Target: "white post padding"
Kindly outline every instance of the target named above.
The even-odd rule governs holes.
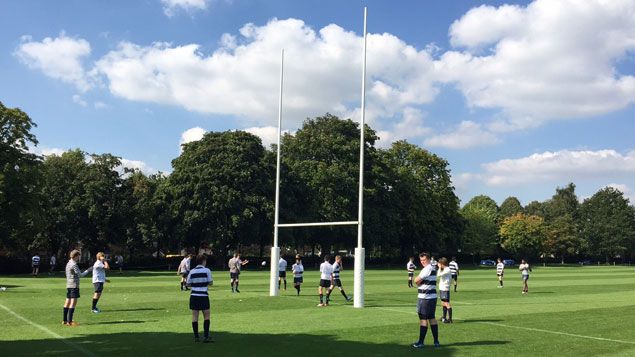
[[[280,247],[273,247],[271,248],[270,275],[270,296],[279,296],[278,281],[278,277],[279,273],[278,271],[278,267],[280,256]]]
[[[365,248],[361,248],[357,247],[359,248],[355,248],[354,259],[354,293],[353,300],[355,308],[364,308],[364,278],[365,256]]]

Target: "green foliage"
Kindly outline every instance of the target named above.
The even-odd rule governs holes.
[[[545,216],[545,203],[544,203],[537,201],[532,201],[524,207],[524,212],[526,215],[530,215],[539,216],[544,218]]]
[[[523,208],[518,198],[512,196],[507,198],[503,202],[500,207],[499,215],[501,219],[503,219],[515,215],[519,213],[523,213]]]
[[[481,195],[475,197],[466,204],[460,211],[460,212],[466,223],[462,241],[463,251],[472,255],[482,256],[487,256],[492,254],[496,251],[498,232],[498,208],[494,200],[487,196]]]
[[[564,264],[565,257],[575,256],[586,251],[586,241],[581,238],[580,233],[579,226],[570,214],[564,214],[566,215],[556,217],[551,222],[547,224],[546,231],[547,239],[545,243],[545,251],[553,254],[561,258],[561,263]]]
[[[578,218],[579,199],[575,193],[575,186],[573,183],[569,183],[565,188],[556,187],[556,192],[552,198],[545,203],[545,220],[548,222],[558,217],[562,217],[568,215],[574,220]]]
[[[536,216],[528,216],[521,213],[504,219],[500,227],[500,235],[502,239],[501,244],[504,249],[518,256],[529,257],[535,257],[542,252],[545,241],[545,230],[543,218]]]

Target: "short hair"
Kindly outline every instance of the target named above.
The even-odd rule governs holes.
[[[409,257],[409,260],[414,260],[414,257],[410,256],[412,257]]]
[[[341,259],[341,255],[336,255],[335,258],[336,260]]]
[[[324,256],[324,261],[329,261],[330,260],[330,256],[328,254]]]
[[[443,257],[439,259],[438,263],[442,264],[442,265],[446,266],[448,265],[448,261],[447,258]]]
[[[81,254],[81,252],[79,250],[75,249],[73,250],[69,253],[69,255],[71,259]]]
[[[430,253],[426,252],[422,252],[419,254],[419,258],[427,257],[425,258],[430,259],[431,255],[430,257]]]
[[[201,265],[208,260],[206,254],[202,253],[204,254],[200,254],[196,257],[196,261],[197,265]]]
[[[99,252],[96,254],[96,258],[98,259],[102,256],[106,257],[105,256],[104,252]]]
[[[498,261],[502,261],[502,258],[498,257],[500,258],[497,258]]]

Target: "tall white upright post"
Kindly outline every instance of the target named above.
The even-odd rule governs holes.
[[[363,246],[363,194],[364,186],[363,182],[364,176],[364,159],[365,137],[365,98],[366,58],[367,34],[367,9],[365,6],[364,11],[363,48],[362,77],[361,112],[360,129],[360,149],[359,184],[358,211],[358,243],[355,249],[354,274],[354,308],[364,308],[364,281],[365,259],[365,250]]]
[[[284,52],[284,48],[281,52],[280,79],[279,104],[277,143],[277,155],[276,178],[275,205],[274,228],[274,241],[271,249],[270,280],[270,296],[279,296],[278,279],[278,264],[280,257],[280,249],[278,244],[279,220],[279,204],[280,176],[281,154],[281,132],[282,110],[283,88]]]

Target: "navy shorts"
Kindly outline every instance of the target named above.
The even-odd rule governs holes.
[[[187,277],[189,274],[189,272],[182,272],[181,275],[183,278],[187,278]]]
[[[334,286],[341,287],[342,287],[342,284],[340,279],[339,278],[335,278],[334,281]]]
[[[411,277],[415,276],[414,275],[414,272],[408,272],[408,276]]]
[[[522,275],[522,279],[523,281],[527,281],[529,279],[529,275]]]
[[[439,291],[440,295],[440,300],[444,302],[450,302],[450,291]]]
[[[452,280],[457,281],[458,281],[458,275],[451,275]]]
[[[35,268],[39,268],[39,264],[32,264],[32,267]]]
[[[234,273],[230,272],[230,279],[237,280],[239,279],[239,274],[241,273]]]
[[[78,298],[80,297],[80,293],[79,288],[67,288],[67,298],[69,299]]]
[[[97,283],[93,283],[94,287],[94,292],[97,293],[101,293],[103,291],[103,287],[104,283],[102,282],[95,282]]]
[[[321,279],[319,285],[320,287],[329,288],[331,285],[331,280],[325,279]]]
[[[435,313],[437,300],[436,299],[418,299],[417,310],[418,315],[420,320],[428,320],[435,319]]]
[[[282,278],[286,278],[286,271],[279,271],[279,277]]]
[[[294,277],[294,284],[303,283],[303,277]]]
[[[200,311],[205,310],[209,310],[210,308],[209,297],[207,296],[190,296],[190,299],[189,306],[191,310],[196,310]]]

